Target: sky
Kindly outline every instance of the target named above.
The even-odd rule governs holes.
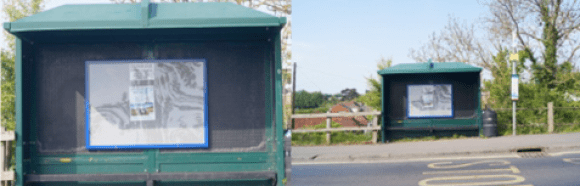
[[[386,58],[391,57],[394,65],[402,63],[416,63],[408,55],[410,48],[418,49],[427,42],[428,36],[434,32],[438,32],[444,28],[450,14],[469,23],[480,19],[487,9],[476,1],[456,0],[437,1],[433,0],[362,0],[358,1],[346,0],[293,0],[293,22],[292,28],[293,36],[292,45],[293,60],[297,65],[296,85],[297,90],[316,91],[333,94],[337,93],[346,88],[355,88],[359,94],[363,94],[369,88],[364,77],[377,77],[377,62],[382,56]]]
[[[428,36],[434,32],[438,32],[444,28],[450,15],[457,17],[469,23],[477,21],[487,9],[476,1],[456,0],[437,1],[433,0],[362,0],[358,1],[346,0],[293,0],[292,5],[292,62],[296,62],[298,67],[296,81],[297,90],[318,91],[325,93],[335,94],[346,88],[355,88],[359,94],[365,93],[368,88],[366,77],[377,77],[377,61],[382,57],[393,59],[393,65],[404,63],[415,63],[408,55],[410,48],[417,49],[427,42]],[[45,4],[45,11],[65,4],[90,4],[111,3],[111,0],[47,0]],[[0,39],[5,47],[4,35]],[[6,18],[2,16],[2,22],[7,22]]]

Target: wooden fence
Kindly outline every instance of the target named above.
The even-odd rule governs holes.
[[[15,135],[13,131],[5,131],[5,127],[0,127],[0,139],[1,144],[0,153],[0,185],[5,186],[11,185],[14,179],[14,171],[10,170],[10,161],[11,155],[10,157],[11,142],[15,140]]]
[[[547,112],[546,119],[547,123],[529,123],[527,124],[540,126],[549,125],[547,126],[547,130],[550,134],[554,132],[554,125],[571,125],[580,124],[578,123],[555,123],[554,120],[554,110],[558,110],[569,109],[573,110],[580,109],[580,107],[555,107],[553,106],[553,102],[549,102],[546,107],[526,108],[516,108],[516,110],[547,110]],[[500,111],[510,111],[514,108],[492,108],[493,110]],[[518,124],[518,126],[525,125],[523,124]]]
[[[302,129],[292,130],[292,133],[303,133],[322,132],[326,132],[326,140],[329,144],[331,140],[331,132],[342,131],[363,131],[372,130],[372,142],[377,144],[377,133],[381,128],[378,124],[378,120],[382,113],[377,111],[375,112],[370,112],[348,113],[333,113],[311,114],[302,114],[292,115],[292,120],[299,118],[326,118],[326,129]],[[371,126],[363,127],[352,127],[332,128],[331,126],[332,118],[341,117],[369,116],[370,115],[375,116],[373,118]]]

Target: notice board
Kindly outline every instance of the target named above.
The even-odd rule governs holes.
[[[205,59],[191,59],[189,60],[131,60],[109,61],[85,61],[86,76],[85,80],[86,90],[86,149],[149,148],[208,148],[207,88],[206,63]]]
[[[423,85],[408,85],[407,89],[408,97],[407,118],[428,118],[449,117],[453,117],[453,104],[452,84],[425,84]]]

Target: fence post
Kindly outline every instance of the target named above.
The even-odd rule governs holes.
[[[327,116],[326,123],[326,129],[331,129],[331,124],[332,120],[330,116]],[[331,133],[332,132],[328,131],[326,133],[326,140],[329,145],[331,141]],[[329,110],[327,113],[331,113]]]
[[[549,102],[548,105],[548,117],[547,115],[548,131],[549,133],[553,133],[554,128],[554,124],[553,109],[553,102]]]
[[[0,170],[0,174],[2,174],[5,170],[4,165],[5,167],[5,154],[6,156],[5,149],[5,144],[3,140],[0,140]],[[4,127],[0,127],[0,134],[3,134],[5,130],[5,128]],[[4,181],[0,179],[1,182],[4,183]]]
[[[377,130],[374,130],[374,128],[378,126],[378,117],[380,116],[376,115],[375,115],[372,122],[372,128],[373,126],[372,135],[372,143],[375,144],[377,143]]]

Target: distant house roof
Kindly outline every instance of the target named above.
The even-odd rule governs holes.
[[[433,68],[429,67],[431,63],[416,63],[400,64],[378,71],[378,74],[382,75],[399,74],[405,74],[428,73],[443,73],[466,72],[481,72],[482,68],[471,66],[471,65],[459,62],[442,62],[438,63],[433,63]]]

